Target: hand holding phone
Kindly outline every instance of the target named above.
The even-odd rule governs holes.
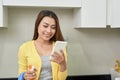
[[[54,60],[53,61],[60,64],[60,60],[59,62],[58,59],[54,58],[56,59],[54,59],[53,55],[59,54],[62,58],[62,55],[60,51],[60,50],[64,51],[66,46],[67,46],[67,42],[65,41],[56,41],[56,42],[52,50],[51,57],[50,55],[50,60]],[[57,54],[54,54],[55,53]]]

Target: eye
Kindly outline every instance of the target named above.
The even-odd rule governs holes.
[[[52,29],[56,29],[56,26],[51,26]]]
[[[48,26],[47,25],[43,25],[43,27],[47,28]]]

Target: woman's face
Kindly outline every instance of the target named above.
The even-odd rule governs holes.
[[[38,38],[44,40],[49,41],[54,35],[56,31],[56,24],[54,18],[48,17],[44,17],[41,21],[38,28],[38,34],[39,34]]]

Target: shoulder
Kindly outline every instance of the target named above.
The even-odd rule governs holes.
[[[33,40],[29,41],[27,41],[23,43],[20,47],[21,48],[27,48],[33,45]]]

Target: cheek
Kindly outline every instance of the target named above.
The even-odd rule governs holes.
[[[56,32],[56,30],[53,30],[53,34],[57,33]]]
[[[42,32],[42,28],[38,27],[38,33],[40,34]]]
[[[38,33],[39,35],[41,31],[39,30],[41,29],[38,29]]]

